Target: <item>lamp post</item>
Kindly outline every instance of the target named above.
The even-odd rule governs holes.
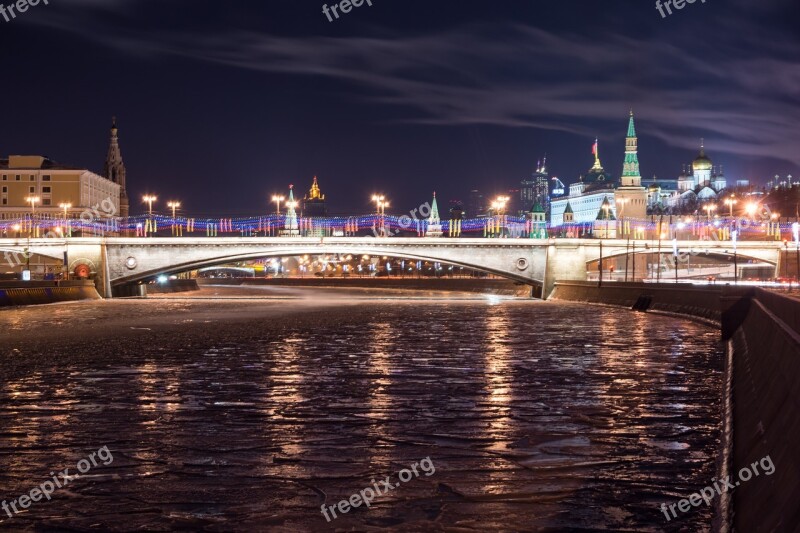
[[[717,206],[713,204],[707,204],[703,206],[703,209],[706,210],[707,214],[707,220],[710,224],[710,216],[712,211],[716,211],[717,210]]]
[[[148,204],[148,214],[151,218],[152,216],[152,208],[153,204],[157,199],[157,197],[153,195],[144,195],[143,198],[143,202]]]
[[[173,221],[175,220],[176,216],[176,209],[180,207],[182,203],[175,201],[171,201],[167,203],[167,207],[171,208]]]
[[[738,257],[737,246],[738,230],[735,230],[731,232],[734,254],[734,285],[738,284]]]
[[[33,232],[36,226],[35,221],[35,205],[41,201],[40,196],[30,196],[25,198],[25,201],[31,205],[31,232]]]
[[[796,246],[796,279],[800,285],[800,224],[796,222],[792,224],[792,229],[795,242]]]
[[[281,214],[280,208],[281,202],[285,201],[285,197],[281,195],[273,195],[272,197],[272,201],[276,203],[276,214],[279,215]]]
[[[167,205],[172,211],[172,232],[174,237],[178,233],[177,229],[176,216],[176,211],[181,205],[181,203],[176,201],[168,201]]]
[[[615,203],[620,205],[619,217],[623,234],[626,230],[624,220],[624,211],[625,205],[631,201],[629,198],[615,198]]]
[[[385,196],[376,194],[372,196],[372,201],[376,203],[377,214],[380,216],[380,236],[386,236],[385,227],[385,211],[386,207],[389,207],[389,203]]]
[[[498,218],[499,236],[502,236],[503,224],[503,218],[507,204],[510,199],[508,196],[499,196],[492,202],[491,206],[496,212]]]
[[[732,196],[724,201],[725,204],[729,206],[729,214],[730,218],[733,218],[733,205],[737,203],[739,203]]]
[[[674,260],[675,276],[675,280],[676,286],[679,280],[678,271],[678,259],[679,255],[678,250],[677,237],[673,239],[673,252]]]
[[[65,236],[69,236],[70,234],[68,211],[73,205],[70,203],[62,203],[58,206],[63,209],[64,215],[64,226]]]

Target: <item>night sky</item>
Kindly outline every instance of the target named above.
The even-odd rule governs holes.
[[[745,177],[762,184],[772,175],[800,174],[800,7],[798,0],[699,0],[663,19],[651,1],[615,0],[503,1],[437,0],[373,0],[330,23],[322,12],[322,0],[50,0],[0,25],[4,73],[0,154],[44,154],[58,161],[102,171],[112,114],[118,117],[133,213],[142,211],[141,194],[151,192],[161,200],[180,199],[191,214],[260,214],[270,209],[269,196],[293,183],[302,194],[316,173],[333,212],[368,212],[372,192],[386,193],[397,213],[421,205],[435,189],[444,207],[476,187],[489,194],[515,187],[547,152],[550,171],[569,184],[592,165],[591,145],[598,136],[603,166],[618,176],[621,172],[628,112],[632,107],[637,117],[642,175],[673,179],[695,156],[702,136],[714,164],[723,164],[729,181]]]

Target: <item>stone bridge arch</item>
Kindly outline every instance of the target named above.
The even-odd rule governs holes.
[[[164,274],[169,274],[260,258],[342,254],[398,257],[406,259],[446,263],[489,273],[535,286],[541,286],[544,279],[546,246],[532,246],[531,240],[501,239],[420,239],[386,238],[205,238],[185,239],[106,239],[107,261],[111,286],[117,286],[140,282]]]

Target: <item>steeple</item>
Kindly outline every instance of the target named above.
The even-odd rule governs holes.
[[[116,121],[116,117],[113,117],[110,133],[110,143],[104,169],[104,176],[111,181],[120,185],[120,198],[119,205],[120,209],[119,216],[126,217],[129,215],[129,201],[126,188],[126,171],[121,154],[118,137],[118,130]]]
[[[435,191],[433,194],[433,199],[431,205],[431,213],[427,220],[427,227],[425,235],[428,237],[439,237],[443,235],[443,231]]]
[[[631,110],[630,115],[626,143],[626,151],[624,161],[622,178],[621,183],[623,187],[641,187],[641,179],[638,157],[638,139],[636,134],[633,111]]]
[[[593,146],[593,153],[595,157],[595,162],[593,166],[590,170],[590,172],[597,172],[601,173],[605,171],[604,170],[601,164],[599,157],[599,142],[597,137]]]
[[[441,221],[435,191],[433,197],[431,208],[431,214],[428,220],[429,224],[439,224]]]
[[[310,190],[308,194],[305,199],[308,200],[324,200],[325,196],[322,194],[318,184],[318,180],[317,176],[314,176],[312,185]]]
[[[286,234],[291,235],[299,235],[299,230],[297,214],[295,209],[297,204],[294,199],[293,192],[293,185],[289,185],[290,190],[288,199],[286,203],[287,209],[287,213],[285,221],[285,226]]]
[[[607,220],[612,221],[616,219],[609,201],[605,196],[597,215],[596,220],[601,221]]]

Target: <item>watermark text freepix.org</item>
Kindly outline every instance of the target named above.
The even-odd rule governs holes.
[[[350,511],[351,507],[355,508],[359,507],[363,504],[369,507],[375,498],[386,494],[390,491],[409,481],[420,474],[417,469],[418,465],[426,476],[434,475],[436,469],[430,457],[427,457],[418,463],[414,463],[410,468],[401,470],[398,474],[400,482],[392,485],[391,476],[387,476],[379,483],[372,479],[372,487],[368,487],[352,495],[347,499],[339,501],[338,504],[327,506],[324,503],[321,507],[321,512],[325,517],[328,522],[337,518],[336,510],[343,514]],[[330,511],[332,518],[327,514]]]
[[[372,0],[342,0],[338,3],[336,3],[329,7],[327,4],[324,4],[322,10],[323,14],[328,18],[329,22],[333,22],[334,18],[338,20],[340,16],[338,10],[345,14],[349,13],[353,7],[360,7],[366,3],[368,5],[372,8]]]
[[[67,485],[73,480],[80,477],[81,474],[85,474],[93,467],[98,466],[98,458],[104,466],[110,465],[113,461],[113,457],[107,446],[104,446],[96,452],[91,453],[88,459],[81,459],[76,466],[78,473],[71,475],[69,467],[57,474],[50,472],[52,480],[45,481],[38,487],[31,489],[28,494],[20,496],[16,499],[10,502],[3,500],[0,506],[5,513],[11,518],[16,514],[30,507],[33,502],[38,502],[45,498],[49,501],[53,493],[57,488],[61,488]]]
[[[18,0],[12,3],[7,6],[1,3],[0,4],[0,15],[4,18],[5,22],[9,22],[17,17],[17,14],[25,13],[29,7],[35,7],[41,3],[45,5],[49,5],[49,0]]]
[[[682,513],[686,513],[693,507],[698,507],[703,501],[708,507],[715,497],[731,491],[737,487],[743,482],[749,481],[752,477],[760,475],[759,466],[766,476],[771,476],[775,471],[775,466],[769,455],[758,461],[754,462],[748,467],[744,467],[738,472],[739,480],[735,481],[731,480],[731,476],[726,476],[725,478],[718,481],[716,479],[712,480],[714,486],[708,486],[696,493],[691,494],[690,496],[670,505],[663,504],[659,507],[668,521],[678,516],[675,508]]]
[[[662,0],[656,0],[656,8],[662,16],[662,19],[668,15],[672,15],[672,6],[677,10],[681,10],[688,4],[693,4],[698,0],[667,0],[663,3]],[[706,3],[706,0],[699,0],[703,3]]]

